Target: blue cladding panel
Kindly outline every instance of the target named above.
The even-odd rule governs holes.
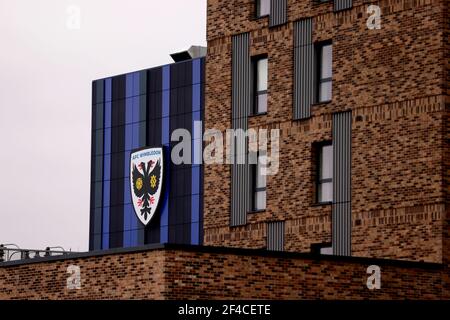
[[[131,203],[130,178],[130,158],[133,141],[133,128],[132,124],[133,120],[133,97],[132,99],[134,82],[134,74],[128,74],[126,78],[126,95],[127,97],[125,105],[125,146],[124,169],[124,207],[123,221],[124,225],[123,244],[124,247],[129,247],[133,246],[132,239],[132,233],[136,232],[132,229],[132,216],[135,213],[130,209],[133,209]]]
[[[203,119],[204,59],[194,60],[133,73],[108,79],[97,81],[103,83],[103,88],[94,87],[93,99],[106,102],[97,104],[93,118],[95,128],[102,130],[103,134],[98,137],[101,144],[94,144],[100,152],[93,154],[92,169],[98,168],[99,172],[92,172],[93,182],[98,181],[98,188],[93,184],[94,195],[92,201],[91,215],[94,226],[91,230],[90,247],[108,249],[122,246],[129,247],[158,242],[165,243],[171,242],[201,244],[202,224],[203,171],[201,166],[202,150],[202,125],[197,123]],[[165,166],[164,188],[158,216],[145,229],[136,215],[131,201],[129,164],[131,150],[147,146],[164,146]],[[191,131],[193,162],[200,164],[192,166],[187,165],[177,166],[170,163],[170,148],[174,145],[170,140],[171,132],[177,128],[185,128]],[[97,140],[93,129],[93,141]],[[171,179],[177,183],[170,185]]]
[[[105,120],[104,127],[107,128],[111,128],[111,118],[112,114],[111,110],[112,110],[111,102],[107,102],[105,103],[104,118],[105,116],[104,122]]]
[[[109,249],[109,226],[110,222],[109,218],[110,216],[110,212],[109,207],[104,207],[103,210],[103,225],[102,244],[102,249],[105,250]]]
[[[113,79],[109,78],[105,80],[105,102],[110,102],[112,99],[112,80]]]
[[[164,66],[162,73],[162,87],[163,91],[162,96],[162,124],[161,141],[162,145],[168,149],[170,142],[170,123],[169,119],[170,111],[170,66]],[[161,216],[160,243],[167,243],[169,239],[169,201],[168,197],[170,188],[169,181],[170,181],[168,168],[170,153],[165,151],[166,160],[165,158],[165,182],[163,200],[161,207]]]
[[[131,150],[136,149],[142,146],[140,136],[140,126],[146,124],[139,121],[146,120],[141,118],[140,97],[135,95],[132,100],[132,125],[130,126],[131,130],[132,139],[131,144]],[[132,205],[130,185],[129,180],[126,180],[127,185],[125,189],[125,203],[130,203],[130,209],[127,208],[130,212],[129,216],[130,220],[129,224],[131,229],[129,242],[130,246],[139,246],[139,228],[141,228],[141,232],[143,232],[143,227],[135,213]],[[138,95],[140,90],[140,73],[135,73],[133,79],[133,94]],[[130,167],[130,158],[131,152],[126,155],[125,161],[128,168]],[[128,174],[130,176],[129,169],[127,169]],[[142,244],[144,244],[142,240]]]
[[[163,99],[162,103],[163,107],[162,112],[162,144],[165,146],[169,146],[170,142],[170,118],[169,120],[170,114],[170,92],[169,90],[165,90],[162,94],[162,99]]]
[[[140,95],[140,73],[138,72],[136,72],[132,74],[133,84],[132,94],[133,96],[137,96]]]
[[[169,90],[170,88],[170,81],[171,83],[170,74],[170,66],[164,66],[162,71],[163,75],[162,91],[163,90]]]
[[[123,243],[124,247],[128,247],[131,246],[131,215],[132,213],[126,205],[131,203],[130,184],[129,176],[130,174],[129,170],[130,162],[130,157],[131,151],[125,151],[124,164],[124,205],[125,203],[124,210],[124,231],[125,229]],[[126,150],[131,150],[132,134],[132,125],[127,125],[125,130],[126,138]]]
[[[136,123],[140,121],[140,97],[138,96],[132,98],[132,123]]]
[[[129,98],[133,96],[133,74],[127,74],[126,79],[126,98]]]
[[[109,249],[109,238],[110,216],[110,189],[111,167],[111,113],[112,83],[111,78],[105,80],[105,101],[108,101],[105,103],[104,118],[104,127],[106,128],[104,132],[104,160],[103,167],[104,165],[103,180],[103,205],[102,228],[102,249]]]
[[[192,135],[193,163],[199,163],[201,157],[198,153],[201,152],[201,130],[197,122],[201,120],[201,112],[200,114],[201,106],[201,59],[197,59],[192,62],[192,123],[193,133]],[[201,170],[199,165],[192,165],[191,182],[191,244],[197,245],[200,244],[199,233],[200,223],[200,174]]]

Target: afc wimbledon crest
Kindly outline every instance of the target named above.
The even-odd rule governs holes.
[[[130,176],[132,199],[133,205],[137,216],[144,225],[147,225],[153,217],[158,206],[161,194],[163,171],[163,148],[151,148],[137,151],[131,154],[130,167]]]

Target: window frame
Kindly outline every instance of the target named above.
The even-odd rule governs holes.
[[[315,67],[316,71],[315,72],[315,103],[318,104],[328,103],[332,101],[333,97],[333,90],[332,90],[330,99],[321,101],[320,96],[321,91],[321,87],[323,83],[330,83],[332,89],[333,81],[333,67],[331,73],[331,77],[323,78],[321,77],[323,65],[322,56],[324,47],[330,45],[332,52],[331,67],[333,62],[333,45],[332,40],[325,40],[327,41],[322,41],[315,44],[315,60],[316,58]]]
[[[323,148],[329,146],[333,147],[333,142],[331,141],[322,141],[324,142],[317,143],[315,147],[316,149],[316,170],[315,174],[316,178],[315,199],[315,203],[319,205],[328,205],[333,203],[333,199],[329,201],[321,201],[320,197],[320,193],[319,191],[321,186],[326,183],[333,183],[334,175],[334,171],[332,174],[332,178],[321,179],[322,168],[322,164],[321,157],[322,159]]]
[[[262,54],[251,57],[252,71],[251,77],[252,81],[252,103],[250,115],[252,116],[263,115],[267,114],[268,110],[268,98],[269,76],[268,72],[269,66],[269,59],[267,54]],[[265,90],[258,91],[258,77],[259,73],[258,62],[265,59],[267,62],[267,89]],[[266,110],[261,112],[259,110],[259,99],[258,99],[260,95],[267,95]]]
[[[266,14],[260,15],[261,3],[261,1],[265,1],[263,0],[256,0],[255,7],[255,15],[256,19],[258,19],[265,18],[270,16],[271,2],[270,0],[266,0],[269,2],[269,12]]]
[[[257,164],[253,164],[251,170],[251,179],[252,177],[251,186],[251,212],[255,213],[256,212],[264,212],[267,208],[267,175],[266,177],[265,186],[263,187],[257,187],[258,173],[258,168],[260,164],[260,157],[265,156],[258,152],[257,155]],[[257,208],[257,194],[262,192],[266,193],[264,194],[266,199],[264,208]]]

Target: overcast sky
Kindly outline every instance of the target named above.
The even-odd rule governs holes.
[[[0,243],[14,243],[23,248],[41,249],[50,246],[63,246],[66,250],[83,251],[88,250],[89,226],[91,95],[91,80],[165,64],[171,62],[169,54],[188,48],[191,44],[206,45],[206,0],[38,0],[0,0],[0,233]],[[81,9],[79,30],[76,17],[77,8]]]

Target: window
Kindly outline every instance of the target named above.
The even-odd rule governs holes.
[[[318,243],[316,244],[312,244],[311,247],[311,252],[312,254],[321,255],[333,255],[333,252],[332,243]]]
[[[267,178],[266,174],[263,174],[263,169],[266,162],[262,163],[263,159],[266,159],[265,154],[262,153],[258,155],[258,161],[256,165],[253,165],[253,211],[260,211],[266,209],[266,192]]]
[[[330,246],[326,247],[324,247],[320,249],[320,254],[323,255],[333,255],[333,248]]]
[[[332,202],[333,198],[333,147],[331,143],[322,144],[319,148],[318,157],[318,170],[317,193],[317,203],[327,203]]]
[[[264,56],[253,58],[253,90],[254,94],[253,101],[253,114],[259,114],[267,112],[267,102],[268,94],[267,96],[268,84],[268,57]]]
[[[318,73],[317,94],[317,102],[324,102],[331,101],[332,97],[332,43],[328,42],[317,44],[317,62],[318,60],[317,69]]]
[[[270,0],[256,0],[257,12],[257,17],[259,18],[267,16],[270,14]]]

